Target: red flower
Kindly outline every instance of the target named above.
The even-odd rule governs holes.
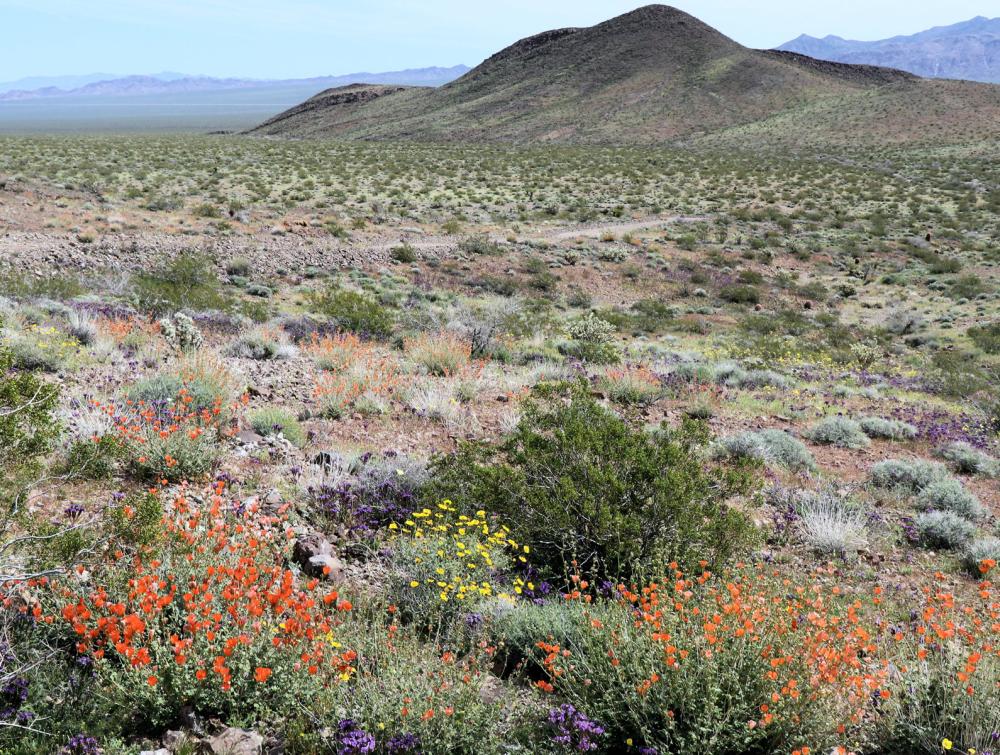
[[[272,669],[265,667],[257,667],[255,671],[255,680],[260,683],[266,682],[268,678],[272,675]]]

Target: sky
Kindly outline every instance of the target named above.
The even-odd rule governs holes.
[[[464,64],[473,65],[518,39],[551,28],[591,25],[642,5],[644,0],[470,0],[190,0],[0,0],[0,82],[26,77],[98,73],[132,74],[177,71],[190,74],[260,78],[288,78]],[[803,33],[861,39],[877,39],[963,21],[977,15],[1000,15],[997,0],[842,0],[831,3],[805,0],[670,0],[672,4],[698,17],[745,45],[772,48]]]

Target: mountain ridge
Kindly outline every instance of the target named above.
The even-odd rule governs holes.
[[[795,52],[819,58],[851,64],[868,64],[895,67],[924,77],[961,79],[991,83],[1000,83],[1000,18],[977,17],[955,24],[935,27],[910,35],[900,35],[880,40],[866,41],[852,40],[829,34],[821,38],[804,34],[779,46],[777,50]]]
[[[170,94],[211,91],[302,86],[333,87],[361,81],[371,84],[389,84],[439,86],[471,70],[467,66],[461,64],[450,67],[429,67],[377,73],[366,72],[293,79],[261,79],[223,78],[189,75],[170,75],[169,79],[162,75],[130,75],[92,81],[72,89],[63,89],[53,85],[30,90],[15,89],[0,93],[0,102],[8,102],[54,98],[110,97],[159,94]]]

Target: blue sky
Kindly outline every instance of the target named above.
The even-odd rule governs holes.
[[[494,3],[474,0],[271,0],[0,0],[0,82],[36,75],[86,74],[96,71],[126,74],[168,70],[199,74],[275,78],[392,70],[433,65],[476,64],[493,52],[522,37],[550,28],[589,25],[640,6],[643,0],[503,0]],[[1000,12],[997,0],[841,0],[829,3],[804,0],[673,0],[673,4],[699,17],[745,45],[772,47],[804,32],[819,36],[831,33],[850,38],[877,39]]]

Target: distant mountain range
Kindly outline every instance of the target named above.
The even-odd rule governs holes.
[[[0,84],[0,102],[8,102],[54,98],[129,97],[134,96],[183,94],[197,92],[222,92],[236,90],[311,88],[315,91],[355,83],[425,86],[435,87],[450,82],[470,70],[466,65],[449,67],[432,67],[380,73],[361,72],[344,75],[282,80],[265,80],[210,77],[168,73],[152,75],[113,76],[100,74],[78,77],[61,77],[26,79],[8,84]]]
[[[803,35],[780,46],[778,50],[794,52],[825,60],[856,64],[865,64],[891,67],[911,72],[924,77],[960,79],[994,83],[1000,83],[1000,18],[989,19],[981,16],[958,24],[933,28],[916,34],[869,42],[850,40],[831,35],[821,38]]]
[[[468,142],[644,144],[730,140],[747,148],[751,132],[756,143],[799,145],[965,140],[1000,135],[1000,87],[982,83],[926,80],[898,69],[824,61],[793,52],[748,49],[686,12],[663,5],[650,5],[588,28],[557,29],[528,37],[500,51],[457,80],[436,89],[398,86],[355,86],[327,90],[265,122],[251,133],[270,136]]]

